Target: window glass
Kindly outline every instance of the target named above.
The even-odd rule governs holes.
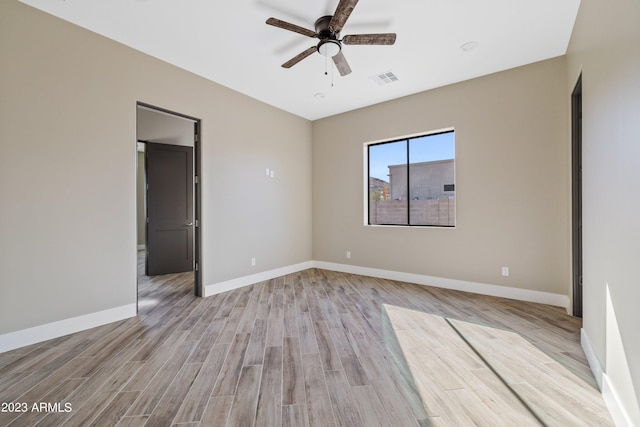
[[[368,145],[369,185],[369,210],[368,214],[369,224],[382,225],[455,226],[455,154],[454,131],[450,131],[388,142]]]
[[[406,141],[398,141],[388,143],[369,145],[369,199],[370,203],[369,224],[385,224],[404,225],[408,224],[408,209],[407,160],[407,146]],[[378,218],[378,213],[382,213],[382,217]]]

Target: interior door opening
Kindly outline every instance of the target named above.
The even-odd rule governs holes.
[[[200,120],[195,118],[138,102],[136,119],[137,129],[137,218],[138,306],[140,310],[140,292],[152,279],[154,284],[173,281],[171,274],[180,274],[182,282],[187,277],[195,295],[202,296],[200,249],[200,192],[198,178],[200,171]]]
[[[582,317],[583,302],[583,268],[582,245],[582,76],[580,76],[572,93],[571,101],[572,107],[572,259],[573,315],[577,317]]]

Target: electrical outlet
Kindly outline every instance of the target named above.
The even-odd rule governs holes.
[[[251,266],[256,266],[256,258],[251,258]]]
[[[268,168],[266,168],[266,176],[269,177],[270,175],[270,169]]]
[[[507,277],[509,276],[509,267],[502,267],[502,276]]]
[[[273,178],[274,178],[275,174],[274,170],[271,170],[270,173],[270,177]]]
[[[347,259],[351,259],[351,251],[346,251],[346,257]]]

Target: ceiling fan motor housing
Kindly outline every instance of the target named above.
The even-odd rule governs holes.
[[[315,23],[315,27],[317,36],[320,40],[317,46],[317,51],[322,55],[328,57],[332,57],[341,52],[341,44],[338,39],[339,33],[333,33],[329,28],[329,26],[332,16],[330,15],[319,18]]]
[[[338,40],[339,32],[335,33],[332,33],[329,27],[329,25],[333,16],[328,15],[320,18],[316,20],[315,24],[315,28],[317,36],[320,40]]]

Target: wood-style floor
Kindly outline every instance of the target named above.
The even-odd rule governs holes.
[[[138,317],[0,354],[0,402],[27,403],[27,412],[0,412],[0,425],[23,426],[340,426],[489,426],[554,425],[558,426],[613,425],[596,387],[579,343],[580,321],[565,314],[560,308],[334,272],[312,269],[207,298],[194,298],[190,273],[141,279],[139,286],[139,313]],[[34,410],[33,404],[49,403],[51,412]]]

